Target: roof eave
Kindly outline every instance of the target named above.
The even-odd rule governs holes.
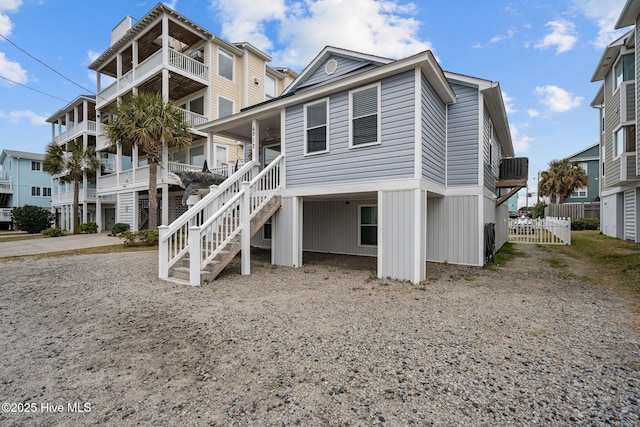
[[[627,1],[621,12],[619,17],[614,27],[615,29],[619,29],[634,25],[637,18],[640,13],[640,2],[633,0],[627,0]]]
[[[503,152],[506,157],[514,157],[515,153],[512,140],[506,111],[499,83],[495,82],[489,87],[480,91],[484,96],[485,101],[490,114],[493,119],[493,125],[499,139]]]

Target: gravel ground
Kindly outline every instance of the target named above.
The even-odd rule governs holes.
[[[549,264],[550,254],[537,246],[518,246],[527,254],[494,271],[467,267],[428,264],[429,279],[420,286],[375,278],[375,259],[309,255],[303,268],[293,269],[270,266],[264,253],[257,253],[252,262],[253,276],[241,277],[235,264],[213,283],[196,289],[158,281],[156,252],[122,253],[10,261],[0,260],[1,295],[0,310],[3,355],[0,367],[0,394],[3,404],[0,425],[167,425],[392,425],[604,425],[633,426],[640,425],[640,334],[633,306],[637,301],[618,290],[606,289],[579,279],[589,268],[570,260]]]

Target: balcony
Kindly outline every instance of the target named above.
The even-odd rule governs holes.
[[[521,189],[526,187],[528,176],[528,158],[506,158],[501,160],[499,171],[499,178],[496,182],[495,185],[497,189],[506,188],[512,189],[505,195],[498,198],[496,202],[497,206],[500,206],[514,194]]]
[[[172,77],[176,77],[175,82],[170,81],[170,92],[174,99],[185,95],[179,89],[186,86],[187,94],[196,90],[188,81],[195,81],[198,89],[208,85],[209,77],[209,71],[208,66],[200,62],[172,49],[168,49],[168,62],[163,65],[163,50],[160,49],[98,93],[96,108],[101,108],[113,101],[115,97],[120,96],[132,88],[148,80],[164,68],[168,69],[172,73]],[[147,90],[161,90],[161,86],[156,82],[149,84],[152,86]]]
[[[149,174],[149,166],[145,165],[140,167],[116,173],[109,174],[98,177],[97,187],[99,196],[115,191],[122,188],[128,188],[140,190],[148,188]],[[168,172],[197,171],[202,171],[202,167],[175,162],[169,162]],[[167,183],[172,184],[176,184],[174,180],[169,177],[164,177],[160,167],[158,167],[157,184]]]
[[[11,194],[13,193],[12,186],[12,181],[10,180],[4,180],[0,179],[0,194]]]
[[[54,138],[54,143],[60,144],[72,140],[86,132],[89,133],[95,134],[96,130],[96,121],[84,121],[77,124],[71,123],[67,126],[67,130]]]
[[[57,193],[53,193],[51,196],[52,205],[54,206],[58,205],[71,204],[73,203],[73,184],[68,183],[64,192]],[[87,188],[87,194],[85,199],[84,191],[82,187],[80,188],[79,195],[78,203],[85,203],[83,202],[94,203],[96,200],[96,188],[92,186]]]
[[[12,208],[0,208],[0,222],[11,222],[11,212]]]

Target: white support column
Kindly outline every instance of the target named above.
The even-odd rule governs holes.
[[[191,286],[200,286],[200,268],[202,261],[202,255],[200,231],[198,226],[193,226],[189,228],[189,249],[190,269],[190,273],[189,277]]]
[[[159,238],[158,244],[159,246],[158,251],[159,261],[158,259],[159,271],[159,279],[167,279],[169,271],[168,265],[169,253],[168,254],[169,247],[168,240],[165,239],[168,233],[169,226],[163,225],[158,226]]]
[[[139,192],[134,190],[133,195],[133,204],[132,208],[133,214],[132,212],[133,218],[133,226],[131,231],[136,232],[140,230],[139,217],[140,217],[139,210]]]
[[[420,188],[414,189],[414,246],[413,250],[414,254],[413,267],[413,272],[411,280],[415,285],[426,279],[426,237],[425,233],[426,227],[426,209],[424,193]]]
[[[117,186],[121,185],[120,179],[121,181],[122,163],[122,145],[119,141],[116,146],[116,182]]]
[[[252,121],[252,149],[251,154],[252,152],[251,160],[259,162],[259,140],[260,128],[258,120],[254,119]]]
[[[136,178],[139,163],[138,152],[138,148],[137,144],[134,143],[134,144],[132,148],[132,161],[133,165],[132,174],[132,182],[135,183],[137,182],[137,176]]]
[[[98,232],[100,233],[104,231],[103,229],[103,225],[102,220],[103,222],[102,213],[102,206],[100,196],[99,198],[96,194],[96,216],[95,221],[98,227]]]
[[[293,207],[292,228],[293,232],[292,247],[292,265],[294,268],[298,268],[302,266],[303,252],[303,200],[301,197],[293,197]]]
[[[244,192],[241,203],[240,210],[240,216],[242,224],[241,239],[241,275],[250,275],[250,242],[251,236],[249,212],[250,196],[250,183],[245,181],[240,184],[240,189]]]
[[[386,224],[385,209],[384,200],[384,196],[383,192],[379,190],[377,193],[377,203],[378,219],[377,246],[377,278],[384,278],[384,265],[383,261],[386,254],[385,253],[386,243],[384,240],[384,235],[383,231]]]

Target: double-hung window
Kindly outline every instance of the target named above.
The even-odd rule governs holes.
[[[378,226],[377,206],[373,205],[359,205],[359,246],[377,246]]]
[[[220,118],[228,116],[233,114],[234,106],[234,105],[233,101],[220,96],[218,98],[218,118]]]
[[[304,109],[305,115],[305,154],[311,154],[324,152],[328,151],[328,146],[329,142],[328,135],[328,107],[329,101],[326,99],[321,101],[305,105]]]
[[[39,187],[31,187],[31,196],[34,197],[40,197],[41,195],[41,188]]]
[[[233,81],[234,60],[233,56],[225,51],[220,49],[218,52],[218,75],[231,81]]]
[[[618,130],[614,133],[613,156],[615,158],[621,155],[625,152],[632,152],[636,151],[636,146],[635,142],[636,138],[635,130],[635,126],[624,126]]]
[[[352,147],[363,146],[380,143],[380,84],[356,90],[350,92],[350,144]]]
[[[38,161],[31,161],[31,170],[34,171],[41,171],[41,163]]]

